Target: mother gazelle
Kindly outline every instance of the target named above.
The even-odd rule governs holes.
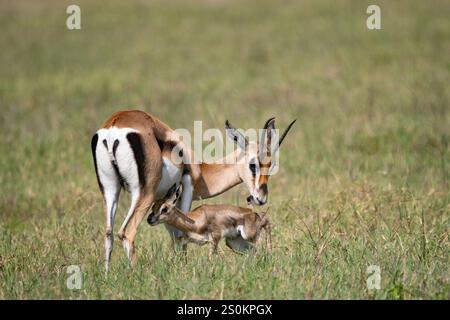
[[[183,193],[177,206],[184,212],[189,211],[192,200],[204,199],[216,196],[241,183],[245,183],[250,194],[247,200],[257,205],[265,205],[268,195],[268,180],[272,157],[295,121],[291,123],[274,146],[272,142],[275,119],[271,118],[265,123],[259,144],[254,141],[249,141],[241,132],[234,128],[226,121],[225,126],[228,134],[239,147],[226,157],[226,161],[196,164],[192,159],[192,151],[183,145],[174,131],[159,119],[142,111],[135,110],[118,112],[112,115],[94,135],[91,143],[93,158],[99,186],[103,196],[106,216],[105,252],[106,256],[106,268],[108,272],[114,237],[113,228],[120,192],[122,188],[131,193],[131,204],[125,219],[120,228],[118,235],[129,259],[133,263],[136,258],[134,242],[138,227],[154,201],[163,197],[174,183],[183,183]],[[179,230],[167,227],[175,244],[182,235]],[[179,155],[182,161],[172,161],[171,152],[176,146],[179,150]]]

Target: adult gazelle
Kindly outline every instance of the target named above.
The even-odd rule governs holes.
[[[258,205],[266,204],[268,196],[268,186],[269,170],[272,164],[272,157],[284,139],[295,120],[288,127],[275,144],[271,143],[276,120],[272,118],[265,123],[259,142],[250,141],[226,120],[225,126],[227,133],[238,146],[236,150],[226,156],[224,160],[211,163],[194,163],[192,151],[183,144],[176,132],[157,118],[142,111],[135,110],[131,111],[121,111],[112,115],[93,136],[91,144],[95,169],[99,186],[103,196],[106,215],[105,250],[106,260],[106,270],[108,271],[114,238],[113,230],[120,192],[124,189],[131,193],[131,205],[118,233],[130,263],[134,263],[136,259],[135,240],[137,229],[154,201],[163,198],[174,183],[183,185],[183,192],[177,206],[183,212],[189,211],[192,201],[216,196],[239,184],[244,182],[249,192],[248,201]],[[183,235],[181,231],[167,226],[174,243]],[[180,157],[176,162],[173,158],[174,153]]]

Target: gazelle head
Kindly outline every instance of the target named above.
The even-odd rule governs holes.
[[[157,200],[152,207],[151,212],[146,221],[152,226],[168,221],[171,217],[178,216],[190,223],[194,223],[194,221],[176,209],[176,205],[179,198],[182,193],[182,186],[181,184],[177,187],[175,183],[168,191],[166,195],[163,199]]]
[[[247,198],[247,203],[253,203],[257,205],[263,205],[267,202],[268,196],[268,179],[274,164],[273,157],[277,151],[285,137],[296,120],[292,121],[279,139],[275,139],[275,118],[271,118],[266,121],[259,139],[259,144],[255,141],[250,141],[238,130],[232,126],[227,119],[225,123],[225,128],[228,135],[243,152],[239,158],[237,165],[238,169],[238,173],[241,179],[245,184],[250,194]]]

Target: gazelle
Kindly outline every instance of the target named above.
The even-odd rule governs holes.
[[[226,157],[226,161],[196,164],[189,160],[192,156],[192,151],[183,144],[172,129],[157,118],[139,110],[115,112],[92,137],[91,145],[95,169],[100,190],[102,192],[106,214],[105,251],[107,272],[113,246],[113,228],[120,192],[122,188],[131,193],[131,205],[118,233],[130,263],[135,263],[136,256],[134,243],[138,228],[153,202],[163,197],[174,183],[181,183],[184,190],[177,205],[182,211],[189,211],[192,201],[216,196],[241,183],[245,183],[250,194],[247,200],[257,205],[265,204],[268,197],[268,186],[269,170],[272,163],[272,155],[278,149],[295,120],[289,125],[271,150],[272,133],[275,128],[275,118],[270,118],[265,125],[259,143],[250,141],[227,121],[225,125],[227,133],[239,147]],[[175,146],[181,146],[179,154],[184,165],[177,165],[169,155]],[[167,227],[174,244],[178,244],[183,233],[175,228]]]
[[[186,243],[192,242],[201,245],[208,243],[212,244],[210,253],[216,253],[218,245],[221,239],[225,238],[227,246],[236,252],[248,252],[258,240],[261,232],[264,229],[266,233],[266,237],[269,241],[269,250],[271,250],[271,228],[269,220],[264,216],[260,216],[251,209],[228,205],[203,205],[198,207],[192,211],[184,213],[179,210],[176,206],[182,191],[182,184],[177,187],[175,183],[168,192],[165,198],[156,201],[147,220],[149,224],[153,226],[164,223],[184,232],[181,242]]]

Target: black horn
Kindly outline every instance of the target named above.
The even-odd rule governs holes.
[[[283,133],[280,138],[277,145],[275,147],[273,151],[274,154],[280,146],[287,134],[293,125],[296,121],[296,119],[293,121],[292,121]]]
[[[272,117],[268,119],[265,124],[263,128],[263,129],[267,129],[267,128],[271,122],[275,120],[275,117]]]

